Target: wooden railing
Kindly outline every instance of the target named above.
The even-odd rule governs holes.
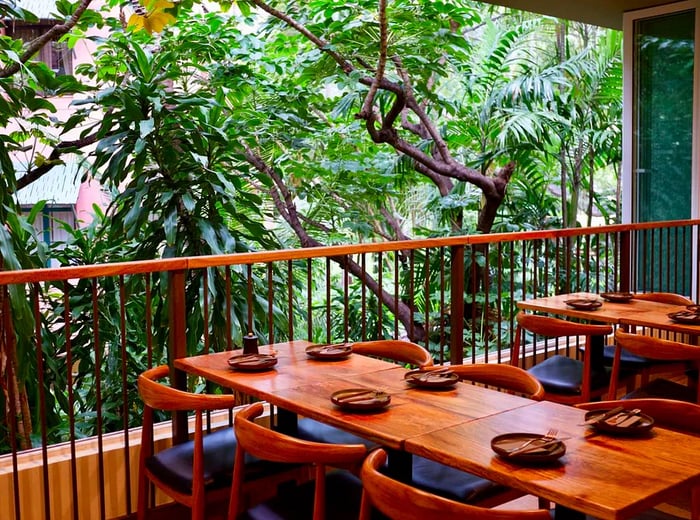
[[[183,356],[235,348],[247,332],[255,332],[263,343],[296,339],[324,342],[406,337],[429,348],[438,363],[503,362],[508,359],[517,301],[532,297],[576,291],[635,290],[665,290],[698,297],[698,220],[683,221],[377,243],[20,271],[0,271],[1,355],[3,413],[0,470],[0,518],[112,518],[133,514],[137,442],[128,432],[140,424],[140,405],[133,381],[142,369]],[[95,469],[86,477],[80,468],[85,436],[90,438]],[[89,511],[81,510],[79,494],[87,479],[97,492]],[[187,436],[186,417],[174,421],[175,440]],[[60,477],[51,468],[58,443],[64,468]],[[31,456],[35,475],[27,482],[21,470]],[[118,472],[111,468],[115,439],[119,440]],[[183,374],[175,374],[177,385],[186,386]],[[59,498],[54,495],[58,482],[64,487]]]

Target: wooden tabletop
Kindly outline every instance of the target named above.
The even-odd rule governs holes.
[[[232,370],[226,361],[239,351],[217,353],[174,360],[175,367],[189,373],[267,401],[286,410],[336,426],[393,449],[402,449],[407,438],[521,406],[530,406],[535,403],[528,399],[483,388],[466,383],[459,383],[450,389],[428,390],[413,387],[404,380],[406,369],[391,362],[354,354],[344,360],[320,361],[308,357],[303,350],[311,344],[302,340],[260,347],[260,353],[276,352],[278,363],[272,370],[257,372],[244,372]],[[341,410],[330,401],[332,392],[348,388],[362,388],[382,390],[390,394],[392,402],[385,409],[374,413]]]
[[[597,433],[589,427],[581,426],[585,411],[551,402],[541,402],[529,407],[514,409],[408,439],[404,448],[409,452],[433,459],[544,498],[566,507],[603,519],[615,520],[629,518],[700,482],[700,438],[655,427],[647,437],[617,437]],[[544,433],[551,427],[559,429],[559,436],[566,437],[566,453],[556,464],[540,466],[524,466],[499,458],[490,447],[491,439],[499,434],[517,432]]]

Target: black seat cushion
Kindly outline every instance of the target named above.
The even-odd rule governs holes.
[[[283,487],[275,498],[254,507],[238,516],[236,520],[308,520],[312,518],[314,493],[314,480],[298,486]],[[362,491],[361,480],[347,471],[333,471],[326,474],[326,518],[336,520],[356,520],[359,514]],[[381,520],[385,518],[375,510],[372,516],[372,520]]]
[[[651,360],[647,358],[633,354],[625,349],[622,349],[620,355],[621,365],[627,368],[640,370],[646,368],[648,368],[656,364],[667,363],[666,361],[661,361]],[[606,345],[603,351],[604,363],[609,366],[612,366],[615,357],[616,345]]]
[[[204,479],[206,489],[212,489],[230,486],[236,449],[236,439],[232,428],[223,428],[205,436],[203,440],[204,456]],[[189,441],[163,450],[146,460],[146,466],[151,472],[156,477],[178,491],[189,495],[192,491],[194,442]],[[252,480],[289,469],[290,465],[260,460],[246,454],[246,480]]]
[[[369,450],[378,447],[378,444],[338,428],[334,427],[309,418],[302,418],[298,420],[296,436],[305,440],[333,444],[365,444]]]
[[[576,395],[581,393],[584,366],[583,362],[561,355],[553,355],[532,367],[527,371],[539,380],[547,392],[554,393]],[[591,370],[591,390],[607,387],[609,383],[609,372],[606,370]]]
[[[440,496],[465,503],[473,503],[507,490],[506,487],[461,470],[456,469],[425,458],[414,455],[412,467],[412,485],[416,487]]]
[[[651,398],[662,398],[696,403],[697,394],[695,389],[667,379],[661,378],[656,378],[646,385],[635,390],[625,395],[622,399]]]

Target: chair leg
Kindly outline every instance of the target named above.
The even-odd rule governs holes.
[[[137,514],[137,520],[145,520],[148,508],[148,498],[149,484],[146,476],[142,474],[143,470],[139,476],[138,485]]]

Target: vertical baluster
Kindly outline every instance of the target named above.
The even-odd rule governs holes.
[[[34,337],[36,356],[38,383],[39,409],[41,419],[40,426],[41,443],[42,465],[42,477],[41,486],[42,490],[45,520],[51,520],[50,496],[49,492],[51,485],[48,469],[48,442],[46,416],[46,386],[44,376],[45,372],[44,355],[42,343],[42,317],[40,311],[40,287],[38,283],[31,284],[32,293],[31,298],[32,304],[33,317],[35,328]]]
[[[101,518],[105,518],[106,514],[105,493],[105,473],[103,431],[102,396],[102,350],[100,344],[100,314],[98,302],[98,294],[97,279],[92,279],[90,285],[91,293],[92,315],[93,339],[93,352],[95,360],[94,375],[95,379],[96,415],[96,424],[98,451],[98,474],[100,489],[100,500]]]
[[[377,255],[376,265],[377,281],[378,285],[377,304],[376,308],[377,310],[377,324],[378,334],[377,339],[383,339],[383,300],[382,296],[384,292],[383,279],[384,270],[383,267],[383,253],[379,252]]]

